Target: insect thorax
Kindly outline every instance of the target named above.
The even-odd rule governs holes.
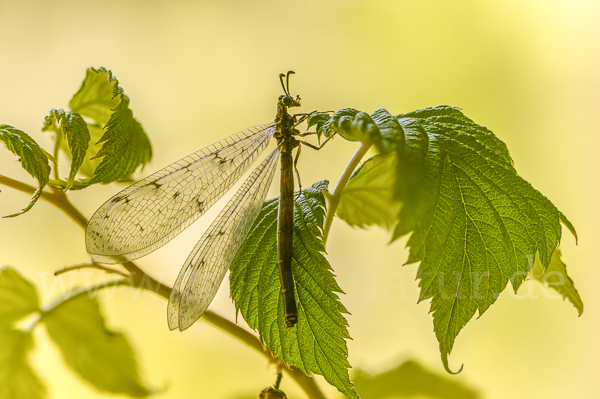
[[[281,95],[277,105],[277,113],[274,121],[276,125],[275,128],[275,133],[273,137],[277,139],[277,143],[281,147],[282,151],[287,152],[298,146],[299,144],[298,140],[294,137],[300,133],[298,129],[295,128],[296,118],[288,113],[288,107],[283,104],[282,98],[286,96]],[[300,106],[300,99],[298,98],[289,106]]]

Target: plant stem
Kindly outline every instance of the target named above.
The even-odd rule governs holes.
[[[101,270],[109,273],[121,275],[121,276],[126,278],[130,278],[130,275],[119,270],[104,266],[97,263],[94,262],[90,263],[86,263],[73,265],[64,267],[55,271],[53,276],[57,276],[68,272],[85,268],[93,268]]]
[[[99,290],[115,286],[130,286],[130,282],[126,279],[118,279],[109,282],[101,283],[92,286],[82,287],[69,291],[65,296],[61,297],[53,302],[49,305],[42,312],[42,319],[46,315],[51,312],[56,308],[69,301],[73,299],[88,293],[95,295]]]
[[[244,329],[226,318],[210,310],[206,310],[201,319],[241,341],[262,354],[272,363],[280,362],[262,344],[259,338],[253,333]],[[131,275],[129,280],[122,279],[116,280],[111,284],[121,286],[125,285],[150,291],[168,300],[171,294],[171,287],[153,278],[133,262],[127,262],[122,265]],[[43,191],[41,197],[57,207],[84,229],[87,224],[87,220],[72,204],[64,192],[50,188],[51,192]],[[314,380],[297,369],[292,369],[286,366],[284,370],[302,389],[310,399],[325,399],[324,395]],[[32,195],[36,188],[25,183],[0,175],[0,184],[4,185]],[[88,292],[90,287],[75,291],[69,298]],[[106,288],[105,284],[96,289]]]
[[[87,220],[70,202],[64,192],[50,188],[51,192],[46,191],[42,191],[41,198],[53,204],[64,212],[80,226],[84,228],[87,224]],[[0,175],[0,184],[4,185],[25,193],[32,195],[36,190],[36,188],[30,185],[8,177]]]
[[[57,180],[59,179],[58,164],[58,160],[59,152],[61,144],[63,138],[61,128],[57,127],[56,118],[51,130],[55,132],[55,142],[53,154],[54,166],[54,179]]]
[[[340,177],[332,193],[325,196],[328,202],[326,219],[324,224],[323,233],[323,244],[326,244],[332,223],[340,201],[342,193],[352,174],[364,156],[368,151],[373,142],[365,140],[365,141],[361,143],[359,147],[353,156]]]
[[[280,385],[282,378],[281,363],[280,361],[277,365],[277,375],[276,380],[273,386],[273,388],[277,389],[277,391],[280,387]]]

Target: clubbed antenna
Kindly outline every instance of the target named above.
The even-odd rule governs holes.
[[[289,96],[289,94],[286,90],[286,88],[284,84],[283,79],[285,75],[286,74],[280,73],[279,78],[280,76],[280,80],[282,87],[282,88],[285,94]]]
[[[282,73],[279,75],[281,84],[284,92],[287,96],[292,96],[290,95],[289,86],[289,77],[291,74],[295,74],[295,72],[290,70],[285,74]],[[285,86],[283,80],[284,76],[286,79],[286,81]]]
[[[287,72],[286,78],[286,82],[287,94],[290,95],[289,84],[289,78],[290,74],[295,74],[295,72],[290,70],[290,71]]]

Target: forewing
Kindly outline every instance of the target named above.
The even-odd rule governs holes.
[[[276,170],[277,160],[280,150],[278,148],[257,167],[207,230],[187,259],[179,274],[172,290],[168,305],[168,322],[170,329],[178,328],[183,331],[190,326],[201,316],[212,301],[232,261],[252,226],[259,213]]]
[[[152,252],[171,240],[198,218],[231,187],[265,149],[274,133],[274,123],[249,128],[198,151],[178,161],[126,188],[104,203],[94,214],[88,224],[86,231],[86,247],[95,262],[110,263],[121,263],[133,260]]]

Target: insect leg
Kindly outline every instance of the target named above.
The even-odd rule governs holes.
[[[297,166],[301,150],[301,145],[297,147],[297,151],[294,160],[293,165],[298,181],[299,187],[299,191],[302,191],[302,187],[301,183],[300,176]]]
[[[316,146],[310,143],[300,140],[297,141],[301,144],[298,147],[294,160],[293,166],[297,176],[299,186],[299,190],[302,191],[302,187],[301,183],[300,176],[297,166],[302,146],[305,145],[315,150],[319,150],[333,137],[328,137],[320,146]],[[316,132],[305,132],[307,133],[302,133],[297,136],[303,137],[307,135],[316,134]]]
[[[317,134],[317,132],[305,132],[298,134],[299,137],[303,137]]]
[[[315,150],[319,150],[323,148],[325,144],[331,140],[333,136],[332,136],[328,138],[319,146],[316,146],[310,143],[300,140],[299,139],[299,143],[301,143],[301,145],[305,145]]]
[[[308,118],[314,115],[325,114],[330,113],[334,113],[334,111],[313,111],[309,113],[304,113],[294,114],[293,116],[295,120],[294,128],[300,124],[306,120]]]

